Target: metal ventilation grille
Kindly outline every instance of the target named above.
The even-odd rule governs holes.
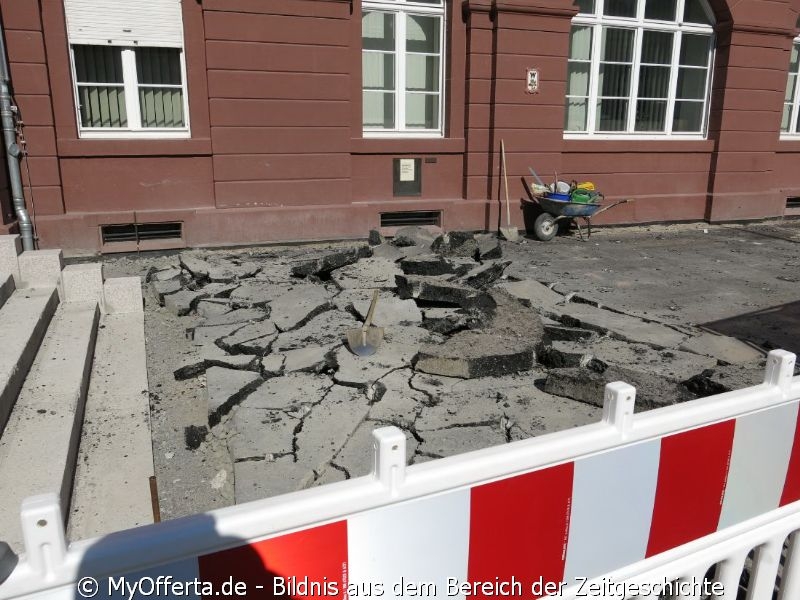
[[[800,197],[788,197],[786,201],[786,208],[800,208]]]
[[[428,225],[437,226],[441,225],[441,211],[407,211],[405,212],[393,212],[381,214],[381,227],[421,226]]]
[[[182,239],[182,223],[178,222],[171,223],[149,223],[135,224],[101,225],[101,231],[103,244],[110,244],[122,242],[138,242],[146,240],[171,239]]]

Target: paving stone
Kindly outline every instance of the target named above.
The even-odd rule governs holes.
[[[231,311],[227,313],[208,318],[203,324],[205,326],[211,326],[232,324],[254,322],[265,319],[269,314],[263,310],[258,308],[244,308]]]
[[[616,366],[610,366],[601,373],[585,367],[575,368],[550,369],[544,385],[544,391],[551,394],[562,396],[601,407],[603,403],[605,384],[615,381],[623,381],[637,388],[636,407],[637,412],[674,404],[698,397],[684,386],[670,378]]]
[[[318,373],[331,370],[335,367],[335,362],[333,358],[330,354],[339,344],[330,344],[328,345],[308,345],[302,348],[294,349],[282,352],[283,359],[283,372],[288,373],[299,371]]]
[[[403,227],[397,230],[392,240],[392,244],[398,247],[404,247],[415,246],[429,249],[431,245],[436,237],[433,233],[419,226],[410,226],[408,227]]]
[[[176,380],[185,380],[196,376],[206,371],[207,367],[218,366],[235,369],[251,370],[257,367],[258,361],[257,357],[245,355],[239,355],[231,356],[215,346],[204,346],[201,350],[196,358],[190,360],[187,364],[175,370],[173,374]]]
[[[472,378],[493,375],[501,375],[531,369],[535,359],[534,345],[520,345],[516,339],[510,339],[504,335],[490,332],[469,330],[456,333],[444,344],[425,346],[420,349],[415,365],[415,370],[452,377]]]
[[[413,299],[451,305],[466,308],[474,307],[479,308],[490,307],[491,303],[485,294],[471,287],[449,281],[441,277],[430,277],[403,275],[398,275],[396,279],[400,299]]]
[[[182,274],[182,269],[175,267],[170,267],[168,268],[155,271],[150,274],[149,279],[152,282],[162,282],[175,279],[179,279]]]
[[[422,314],[415,301],[409,299],[403,300],[393,296],[380,296],[373,318],[373,325],[384,328],[403,324],[419,324],[422,320]],[[362,320],[366,319],[371,299],[371,293],[368,293],[366,298],[357,299],[351,304]]]
[[[228,298],[230,295],[238,286],[237,284],[230,284],[214,282],[215,283],[209,283],[203,286],[202,291],[208,294],[212,298]]]
[[[445,256],[474,257],[478,250],[478,244],[473,233],[469,232],[456,231],[452,231],[436,238],[431,247],[433,251]]]
[[[537,352],[537,359],[539,363],[549,368],[558,368],[586,366],[594,357],[593,353],[584,345],[561,341],[553,341],[552,343],[545,346]]]
[[[160,305],[164,307],[164,297],[171,294],[181,291],[183,288],[181,281],[178,279],[170,279],[172,280],[154,281],[149,284],[153,294],[157,299]]]
[[[410,381],[414,371],[410,369],[401,369],[390,373],[379,380],[375,385],[379,392],[369,409],[369,419],[375,421],[396,425],[405,428],[412,427],[419,413],[428,402],[428,397],[424,393],[411,388]]]
[[[511,261],[498,261],[494,262],[488,262],[471,271],[459,280],[468,286],[480,289],[486,288],[501,278],[506,267],[511,264]]]
[[[237,370],[214,366],[207,369],[206,374],[207,381],[206,386],[208,406],[208,416],[209,426],[213,427],[220,422],[220,419],[245,397],[260,385],[263,381],[258,373],[247,371]]]
[[[384,258],[377,258],[373,257],[362,259],[357,262],[335,270],[331,274],[331,278],[340,289],[381,289],[390,290],[396,288],[395,275],[402,274],[401,270],[394,262]]]
[[[229,325],[206,326],[199,326],[187,328],[186,332],[187,338],[191,339],[194,346],[205,346],[216,347],[216,341],[233,334],[244,326],[244,324],[227,324]]]
[[[750,365],[740,365],[734,364],[714,367],[703,371],[684,382],[684,386],[699,397],[704,397],[757,385],[763,383],[764,373],[764,360]]]
[[[629,343],[609,338],[602,338],[593,342],[561,342],[564,347],[586,348],[593,358],[597,359],[608,365],[614,365],[671,378],[677,382],[685,379],[706,369],[716,367],[718,361],[714,358],[677,350],[655,350],[644,344]]]
[[[278,284],[267,281],[254,280],[244,282],[233,290],[229,296],[232,301],[253,306],[263,306],[286,293],[292,289],[293,285],[284,283]]]
[[[321,402],[313,407],[311,411],[303,420],[302,429],[295,435],[296,455],[296,462],[320,474],[327,465],[342,448],[366,416],[370,409],[369,404],[364,394],[355,389],[341,386],[333,386]]]
[[[670,348],[679,346],[685,340],[687,336],[661,324],[648,322],[635,317],[609,311],[586,304],[568,303],[563,309],[563,313],[560,319],[565,325],[595,330],[626,341],[643,343],[660,348]]]
[[[223,261],[222,263],[209,269],[208,274],[208,278],[213,282],[227,283],[254,276],[260,270],[260,266],[251,262],[245,262],[238,264],[231,263],[230,261]]]
[[[373,257],[380,258],[384,258],[394,262],[407,257],[428,253],[430,249],[423,246],[411,246],[401,247],[395,246],[390,243],[385,243],[381,245],[373,247]]]
[[[490,234],[479,234],[475,235],[475,240],[477,244],[477,250],[475,258],[480,261],[498,259],[502,258],[502,247],[498,238],[494,234],[488,233]]]
[[[598,338],[597,332],[580,328],[568,327],[552,323],[544,323],[544,328],[547,338],[554,341],[592,341]]]
[[[273,351],[281,351],[304,348],[310,345],[327,346],[344,343],[347,331],[362,326],[351,314],[337,310],[328,310],[313,317],[302,327],[281,333],[277,337],[273,345]]]
[[[385,242],[385,237],[377,230],[373,229],[369,231],[368,238],[368,242],[370,246],[379,246]]]
[[[235,463],[234,467],[235,493],[235,503],[239,504],[265,498],[279,495],[303,489],[313,482],[314,473],[295,463],[291,457],[282,457],[272,461],[248,461]]]
[[[178,316],[183,316],[190,313],[201,299],[208,297],[208,294],[202,291],[181,290],[174,293],[164,296],[164,305],[169,311]]]
[[[211,318],[223,315],[232,311],[231,306],[227,302],[209,299],[205,299],[198,302],[196,309],[198,315],[205,318]]]
[[[281,354],[270,354],[262,358],[261,363],[261,370],[264,375],[270,377],[282,374],[285,357]]]
[[[320,257],[307,260],[295,265],[291,271],[294,276],[298,277],[317,276],[323,276],[334,270],[356,262],[360,259],[372,256],[372,248],[368,245],[363,245],[355,248],[349,248],[329,252]]]
[[[324,286],[311,284],[303,284],[297,286],[271,301],[271,316],[279,331],[286,331],[300,327],[317,315],[332,308],[331,294]]]
[[[349,478],[354,478],[369,475],[372,471],[374,459],[373,438],[372,434],[373,430],[385,426],[380,423],[368,420],[361,423],[334,459],[335,464],[345,469]],[[405,430],[406,438],[406,456],[408,462],[414,456],[418,443],[409,432]]]
[[[538,388],[537,384],[547,376],[544,370],[533,370],[527,372],[499,377],[465,380],[442,378],[425,381],[426,375],[415,374],[411,384],[416,388],[425,389],[433,405],[424,409],[415,424],[416,431],[425,439],[428,431],[457,426],[482,424],[505,429],[510,439],[522,439],[599,421],[602,411],[596,407],[587,405],[580,409],[573,401],[546,393]]]
[[[334,375],[335,382],[345,385],[364,387],[370,385],[394,369],[411,366],[412,361],[422,345],[429,341],[441,341],[442,338],[420,327],[408,326],[398,326],[388,329],[385,333],[385,339],[375,354],[367,357],[360,357],[353,354],[349,349],[342,347],[336,351],[335,358],[339,368]]]
[[[195,255],[187,253],[181,253],[179,257],[181,266],[185,269],[197,280],[208,279],[209,270],[215,266]]]
[[[506,282],[499,283],[497,287],[504,289],[510,294],[522,301],[525,305],[529,306],[541,314],[558,319],[563,312],[564,297],[558,294],[539,282],[532,280],[522,280],[524,281]]]
[[[228,440],[228,449],[233,462],[255,460],[271,460],[279,456],[289,455],[293,453],[295,431],[300,426],[303,413],[290,414],[280,410],[256,409],[240,405],[235,411],[230,422],[232,433]]]
[[[229,334],[219,339],[218,345],[228,352],[234,354],[263,354],[268,351],[278,334],[277,330],[273,322],[267,319],[242,325]]]
[[[474,264],[464,262],[456,263],[447,260],[439,254],[427,254],[402,259],[399,263],[401,270],[407,275],[435,276],[444,275],[462,275],[468,272]]]
[[[507,440],[505,431],[499,426],[482,426],[456,427],[426,432],[422,442],[419,446],[418,452],[432,456],[441,458],[465,453],[473,450],[505,444]]]
[[[321,472],[312,484],[312,487],[317,487],[346,480],[347,476],[344,471],[331,465],[325,465]]]
[[[421,348],[415,363],[415,370],[451,377],[471,378],[503,375],[533,368],[536,348],[541,344],[544,334],[542,325],[536,313],[505,292],[494,289],[488,297],[495,306],[490,322],[484,329],[461,331],[454,334],[442,345],[427,345]]]
[[[332,385],[331,379],[323,375],[304,373],[291,373],[271,378],[245,399],[241,406],[247,408],[282,410],[296,409],[303,406],[310,406],[319,402]]]
[[[448,335],[464,329],[468,327],[469,319],[460,309],[446,308],[426,308],[424,312],[424,320],[422,326],[430,331],[444,335]]]
[[[678,349],[714,357],[727,363],[738,364],[747,364],[757,362],[763,359],[763,354],[750,346],[732,337],[704,332],[700,332],[681,343]]]

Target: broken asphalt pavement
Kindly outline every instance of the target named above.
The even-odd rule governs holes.
[[[787,221],[743,226],[693,225],[598,229],[587,243],[566,235],[549,242],[500,243],[493,235],[452,234],[439,237],[417,229],[404,230],[391,242],[372,234],[370,242],[181,252],[169,256],[106,257],[106,275],[140,274],[146,293],[146,325],[154,452],[162,515],[169,518],[363,475],[371,469],[371,429],[391,424],[406,432],[409,463],[421,462],[598,421],[604,383],[621,379],[637,386],[639,411],[758,383],[764,353],[735,338],[699,326],[797,302],[800,226]],[[362,324],[374,288],[381,291],[374,324],[385,328],[385,339],[375,356],[356,358],[343,344],[346,331]],[[758,343],[758,326],[742,337]]]

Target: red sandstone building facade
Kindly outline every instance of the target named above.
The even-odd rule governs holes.
[[[799,0],[128,0],[0,0],[14,96],[28,157],[21,165],[27,203],[41,246],[106,251],[361,237],[370,229],[409,221],[436,222],[446,229],[496,229],[501,195],[500,140],[506,146],[513,220],[522,228],[529,166],[545,178],[592,180],[608,198],[633,197],[637,201],[605,214],[618,223],[694,220],[724,221],[800,214],[800,153],[797,30]],[[14,208],[3,194],[0,232],[16,231]]]

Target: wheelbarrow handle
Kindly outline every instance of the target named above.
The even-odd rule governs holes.
[[[604,212],[621,204],[629,203],[635,200],[631,198],[627,198],[613,203],[606,206],[604,206],[593,214],[592,217],[596,216]]]

